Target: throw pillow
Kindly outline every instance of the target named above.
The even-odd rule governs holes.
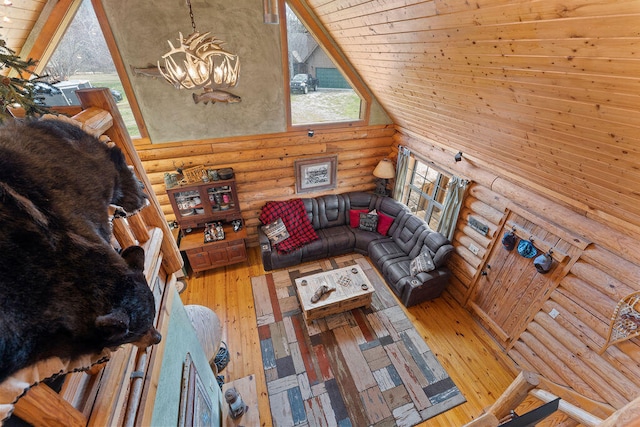
[[[394,220],[393,218],[386,215],[382,213],[378,213],[378,219],[377,232],[382,235],[386,236]]]
[[[410,265],[410,269],[411,275],[415,277],[421,272],[429,272],[435,269],[435,266],[431,254],[427,251],[421,253],[411,261]]]
[[[349,212],[350,222],[350,226],[353,228],[357,228],[359,227],[360,219],[360,215],[361,213],[365,213],[365,215],[368,211],[367,209],[357,210],[351,209]]]
[[[359,229],[369,231],[377,231],[378,215],[372,214],[360,213],[359,218]]]
[[[269,224],[262,226],[262,229],[273,245],[277,244],[290,237],[290,236],[281,218],[278,218],[273,222]]]

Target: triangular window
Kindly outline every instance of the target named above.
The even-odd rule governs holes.
[[[57,46],[48,60],[41,74],[48,75],[47,79],[52,85],[42,85],[39,90],[43,103],[49,106],[60,106],[79,105],[75,90],[88,87],[109,87],[131,137],[139,137],[140,133],[135,121],[113,61],[90,0],[83,0]]]
[[[288,68],[290,80],[290,110],[292,126],[323,123],[350,122],[362,120],[363,100],[336,64],[322,48],[314,36],[287,3],[286,8],[286,19],[288,54]]]

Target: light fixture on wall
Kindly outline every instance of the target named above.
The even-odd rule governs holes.
[[[263,0],[263,22],[266,24],[279,24],[278,4],[278,0]]]
[[[375,194],[380,195],[388,195],[387,186],[387,180],[395,177],[395,168],[393,164],[389,159],[386,158],[381,160],[373,171],[373,175],[378,178],[376,181],[376,187]]]
[[[167,41],[172,49],[161,57],[164,61],[164,66],[158,61],[158,70],[168,82],[178,89],[205,89],[205,91],[234,87],[238,83],[240,64],[238,56],[223,50],[221,46],[224,42],[210,35],[210,32],[200,33],[196,30],[195,22],[190,0],[187,0],[193,32],[185,38],[179,31],[178,46],[174,47],[171,41]]]
[[[460,162],[462,159],[462,155],[464,154],[460,151],[456,154],[455,154],[454,158],[455,162]]]

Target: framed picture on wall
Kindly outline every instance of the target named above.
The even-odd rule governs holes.
[[[316,158],[299,160],[295,161],[296,193],[305,193],[317,191],[321,191],[336,188],[337,166],[337,155]]]

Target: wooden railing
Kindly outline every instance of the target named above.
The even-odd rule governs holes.
[[[523,371],[516,377],[512,383],[496,401],[493,405],[488,408],[484,413],[474,420],[468,423],[463,427],[497,427],[514,417],[515,410],[529,397],[541,404],[548,403],[560,397],[542,387],[550,385],[543,378],[532,372]],[[587,427],[640,427],[640,397],[634,400],[605,419],[595,415],[587,410],[561,398],[556,413],[564,416],[564,420],[553,421],[554,425],[579,425]],[[578,396],[581,401],[585,399]],[[534,408],[530,405],[528,409]]]
[[[43,382],[33,387],[14,404],[14,414],[35,426],[84,426],[149,425],[151,417],[164,346],[164,342],[142,350],[128,343],[110,355],[110,360],[87,371],[68,373],[60,393],[56,393]],[[145,277],[156,298],[156,312],[155,327],[165,336],[168,329],[168,307],[174,292],[165,292],[175,281],[175,272],[182,268],[183,261],[151,186],[130,139],[118,110],[108,89],[85,89],[77,92],[83,110],[72,117],[87,130],[107,135],[124,153],[128,163],[145,186],[151,204],[133,216],[113,219],[113,232],[119,246],[125,248],[131,245],[141,245],[145,251]]]

